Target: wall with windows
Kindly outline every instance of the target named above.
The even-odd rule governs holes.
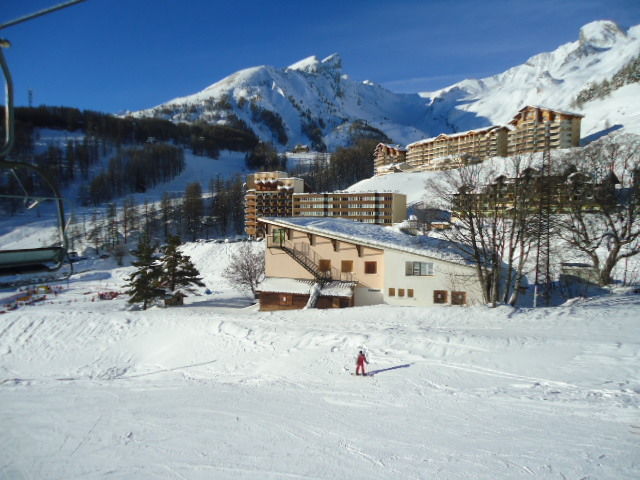
[[[372,304],[370,298],[381,298],[381,292],[383,287],[384,273],[383,250],[360,246],[350,243],[334,240],[318,235],[312,235],[292,229],[283,229],[268,223],[268,234],[273,240],[275,231],[281,231],[284,244],[289,247],[307,252],[307,256],[313,259],[315,264],[323,270],[329,270],[335,280],[352,281],[357,281],[366,292],[356,292],[355,299],[355,305]],[[313,276],[285,252],[277,248],[267,248],[265,255],[265,272],[267,277],[307,279],[313,279]],[[365,303],[358,303],[359,298]],[[382,303],[379,301],[373,303]]]
[[[451,263],[428,257],[392,250],[386,250],[384,257],[385,269],[383,294],[384,302],[390,304],[412,306],[451,305],[471,305],[482,301],[482,292],[473,267]]]

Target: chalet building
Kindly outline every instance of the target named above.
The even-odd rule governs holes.
[[[361,222],[389,225],[405,220],[407,215],[406,195],[395,193],[366,192],[308,193],[303,180],[295,177],[289,178],[285,172],[261,172],[247,176],[247,190],[245,197],[245,230],[248,235],[254,237],[261,237],[265,235],[258,227],[257,218],[262,217],[289,217],[293,216],[314,217],[339,217]]]
[[[265,258],[266,280],[258,287],[261,310],[297,309],[306,307],[333,308],[381,304],[412,306],[455,305],[471,305],[482,301],[482,292],[472,264],[462,256],[451,242],[423,236],[411,236],[382,226],[362,223],[336,218],[291,217],[287,218],[262,218],[258,219],[267,235]]]
[[[377,175],[381,175],[386,173],[390,173],[401,170],[401,166],[406,162],[407,149],[397,145],[391,145],[380,143],[376,147],[374,153],[374,169]]]
[[[348,192],[339,192],[337,193],[315,193],[293,194],[293,216],[314,217],[339,217],[361,222],[388,225],[401,222],[407,218],[406,195],[397,193],[363,192],[358,193]]]
[[[508,155],[543,151],[548,137],[549,147],[553,149],[576,147],[580,145],[580,131],[582,115],[575,113],[559,111],[539,106],[526,106],[520,110],[509,123],[510,129],[508,137]]]
[[[580,131],[582,115],[540,106],[526,106],[520,110],[507,125],[495,126],[450,134],[441,134],[436,137],[421,140],[408,145],[406,151],[406,163],[402,165],[401,170],[417,171],[422,170],[443,170],[455,168],[474,163],[478,163],[488,158],[499,156],[510,156],[543,151],[547,142],[550,149],[577,147],[580,143]],[[392,152],[385,144],[379,144],[375,151],[376,175],[395,171],[385,167],[394,159]]]
[[[495,156],[506,156],[508,143],[508,128],[503,126],[493,126],[487,128],[451,134],[441,134],[436,137],[415,142],[407,146],[407,163],[411,169],[426,170],[440,170],[456,168],[472,163],[477,163],[487,158]]]

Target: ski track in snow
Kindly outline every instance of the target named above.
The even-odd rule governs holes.
[[[633,479],[637,470],[637,429],[640,405],[640,336],[636,318],[640,318],[640,295],[621,295],[581,300],[564,307],[514,310],[510,308],[409,308],[377,306],[328,311],[257,312],[254,308],[202,307],[215,304],[212,297],[242,298],[223,283],[214,296],[190,297],[184,307],[129,312],[124,299],[91,302],[89,298],[106,285],[119,289],[129,270],[125,267],[79,278],[50,302],[22,308],[0,316],[0,423],[0,478],[238,478],[243,479],[416,478],[478,479],[565,478]],[[195,257],[206,259],[203,276],[215,280],[235,244],[191,244],[184,247]],[[373,377],[352,377],[357,349],[367,345]]]

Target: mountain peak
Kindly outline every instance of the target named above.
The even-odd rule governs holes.
[[[581,46],[589,46],[601,49],[607,49],[612,47],[619,40],[626,37],[626,34],[615,22],[607,20],[601,20],[589,23],[583,26],[580,30],[580,34],[579,41]]]
[[[336,53],[330,55],[322,60],[319,60],[317,56],[313,55],[305,58],[289,66],[286,70],[295,70],[310,73],[318,73],[322,71],[339,70],[342,68],[342,61],[340,55]]]

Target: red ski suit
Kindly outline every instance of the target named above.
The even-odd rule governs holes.
[[[361,371],[362,375],[366,375],[365,368],[365,363],[368,363],[366,356],[362,353],[360,353],[357,358],[357,362],[356,375],[358,375]]]

